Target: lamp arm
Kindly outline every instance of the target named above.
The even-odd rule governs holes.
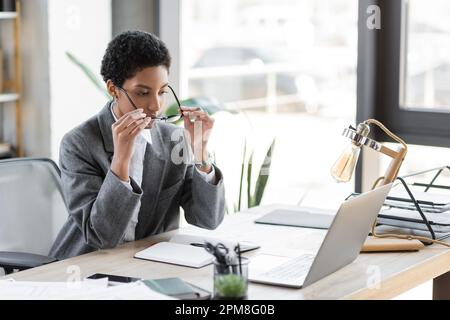
[[[369,119],[363,122],[369,124],[373,124],[377,126],[382,130],[390,137],[394,140],[398,142],[401,146],[396,152],[384,146],[379,151],[389,156],[392,158],[391,162],[385,173],[382,183],[384,185],[394,181],[396,178],[404,158],[407,152],[407,146],[405,142],[400,138],[394,134],[381,123],[374,119]]]
[[[391,149],[383,145],[381,145],[379,151],[380,152],[392,158],[397,158],[399,156],[399,152]]]
[[[407,149],[407,144],[400,138],[394,134],[382,124],[382,123],[375,119],[369,119],[365,121],[364,122],[364,123],[369,124],[374,124],[380,128],[382,130],[389,136],[394,140],[401,144],[406,151]]]

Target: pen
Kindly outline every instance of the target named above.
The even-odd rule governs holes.
[[[190,243],[190,245],[198,247],[205,247],[205,245],[201,243]]]

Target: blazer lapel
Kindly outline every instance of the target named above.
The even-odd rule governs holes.
[[[97,118],[102,136],[105,150],[108,154],[108,159],[111,163],[114,152],[114,146],[111,126],[115,121],[110,109],[111,107],[112,101],[109,101],[98,114]]]

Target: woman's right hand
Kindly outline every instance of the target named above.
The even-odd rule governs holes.
[[[111,165],[111,169],[116,176],[123,181],[129,181],[129,163],[133,153],[134,143],[137,136],[144,128],[150,124],[152,120],[150,117],[146,118],[146,114],[143,113],[143,109],[137,109],[125,114],[116,122],[112,126],[112,131],[114,147],[114,154]]]

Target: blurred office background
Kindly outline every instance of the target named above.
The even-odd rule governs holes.
[[[205,96],[216,99],[227,110],[215,114],[216,121],[210,148],[224,173],[230,215],[238,198],[244,145],[247,144],[247,157],[253,149],[254,177],[261,166],[268,147],[276,139],[267,187],[261,204],[280,203],[337,208],[340,202],[355,189],[366,189],[370,182],[385,170],[390,160],[372,152],[365,152],[357,174],[350,183],[338,184],[331,179],[330,168],[348,142],[341,134],[344,128],[370,116],[379,118],[410,144],[410,151],[405,160],[401,174],[450,164],[450,137],[445,129],[433,126],[429,119],[448,119],[450,108],[450,15],[450,2],[442,0],[369,1],[365,0],[128,0],[22,0],[21,47],[22,54],[23,100],[22,120],[25,156],[43,156],[58,160],[59,144],[64,133],[98,112],[108,100],[67,57],[66,52],[70,52],[92,70],[98,78],[101,59],[108,43],[114,35],[129,29],[138,29],[155,33],[168,45],[173,57],[171,82],[181,98]],[[0,140],[15,143],[14,108],[6,102],[0,109]],[[382,30],[369,30],[365,20],[372,14],[365,10],[373,3],[381,8]],[[393,95],[398,101],[399,115],[389,119],[390,100],[382,98]],[[8,44],[7,29],[12,27],[5,23],[2,27],[2,43]],[[408,298],[423,297],[429,290],[415,290]],[[411,113],[425,115],[422,122],[407,117]],[[393,26],[400,37],[389,36],[387,26]],[[391,59],[388,53],[398,47],[396,59]],[[420,126],[428,120],[426,128]]]

